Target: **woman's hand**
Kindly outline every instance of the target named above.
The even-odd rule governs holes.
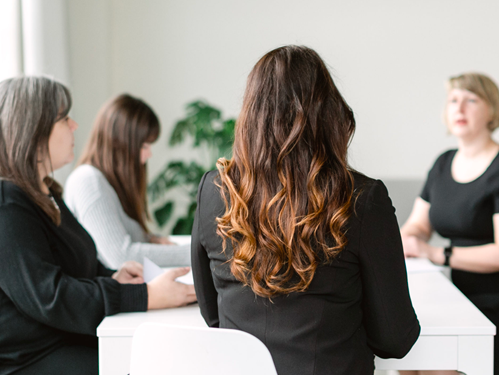
[[[128,261],[123,263],[122,267],[116,272],[112,276],[112,278],[123,284],[139,284],[144,283],[143,274],[143,267],[140,263],[133,261]]]
[[[415,236],[402,236],[403,247],[404,249],[404,254],[406,258],[417,257],[426,258],[436,264],[443,264],[445,260],[442,247],[435,247],[430,245],[426,242],[419,238]]]
[[[424,257],[421,247],[422,240],[415,236],[406,236],[402,235],[402,239],[404,254],[406,258],[410,258],[414,257],[416,258],[420,257]]]
[[[184,267],[169,270],[153,279],[151,282],[147,283],[148,297],[148,309],[159,309],[184,306],[197,300],[193,285],[188,285],[175,281],[175,279],[188,273],[190,269],[189,267]]]
[[[171,240],[167,237],[165,237],[152,235],[150,237],[150,242],[156,244],[170,245],[174,245],[177,243],[170,241]]]

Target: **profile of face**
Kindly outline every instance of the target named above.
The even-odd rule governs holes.
[[[488,103],[483,99],[474,93],[465,89],[454,88],[449,91],[446,109],[446,121],[450,133],[459,138],[468,139],[486,135],[490,135],[491,131],[488,126],[492,119],[492,112]]]
[[[143,166],[152,156],[152,154],[151,143],[145,142],[142,145],[140,152],[140,162]]]
[[[73,161],[74,157],[74,131],[78,128],[78,124],[73,119],[68,116],[66,116],[55,123],[50,135],[48,143],[50,161],[47,156],[45,161],[46,171],[50,173],[50,163],[53,170],[56,170]]]

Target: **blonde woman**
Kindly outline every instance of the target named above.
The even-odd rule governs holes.
[[[445,152],[439,156],[429,173],[426,183],[420,197],[416,199],[411,215],[401,230],[406,257],[424,257],[439,265],[450,266],[452,281],[495,325],[499,326],[499,146],[492,138],[492,133],[499,125],[499,91],[496,84],[486,75],[474,73],[466,73],[449,79],[447,86],[448,93],[444,116],[449,132],[457,138],[459,148]],[[428,242],[434,230],[442,236],[451,240],[447,248],[430,246]],[[496,334],[494,349],[494,374],[499,375],[499,342]],[[430,372],[434,374],[456,374],[452,372]],[[416,374],[419,372],[404,372],[404,374]]]

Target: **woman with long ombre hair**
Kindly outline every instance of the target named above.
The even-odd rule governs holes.
[[[192,265],[196,291],[203,316],[209,326],[239,329],[255,335],[270,349],[278,374],[374,374],[374,354],[383,357],[403,357],[417,340],[420,328],[409,297],[402,245],[393,208],[384,184],[353,171],[347,164],[347,149],[355,128],[353,113],[337,89],[324,63],[315,51],[305,47],[287,46],[272,50],[260,59],[249,75],[241,113],[237,121],[232,160],[219,159],[217,171],[208,172],[200,182],[196,216],[192,236]]]
[[[91,235],[96,243],[101,261],[111,267],[116,267],[126,261],[134,260],[142,263],[144,256],[161,266],[190,266],[189,245],[180,246],[172,244],[167,238],[151,234],[147,226],[148,215],[146,191],[147,187],[146,162],[152,156],[151,144],[157,140],[160,130],[159,120],[154,112],[144,101],[126,94],[122,94],[112,99],[105,104],[98,114],[88,142],[79,161],[79,165],[70,175],[65,187],[65,198],[69,208]]]

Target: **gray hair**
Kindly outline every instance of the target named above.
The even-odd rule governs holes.
[[[71,107],[72,102],[69,90],[61,83],[45,77],[29,77],[10,78],[0,82],[0,176],[11,181],[21,188],[56,222],[60,220],[59,215],[54,212],[52,203],[42,192],[39,184],[38,159],[48,154],[48,141],[55,123],[67,115]],[[55,183],[55,190],[60,190],[60,186]]]

